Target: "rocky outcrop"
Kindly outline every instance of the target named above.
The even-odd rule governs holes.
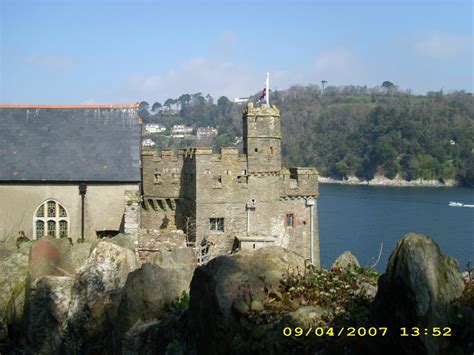
[[[15,329],[20,327],[23,311],[25,295],[25,287],[28,271],[28,255],[23,253],[12,252],[8,250],[1,250],[0,253],[0,340],[0,351],[1,353],[10,341],[15,340]]]
[[[278,289],[281,278],[291,269],[304,270],[304,261],[302,257],[288,250],[278,247],[269,247],[250,252],[242,252],[232,256],[221,256],[214,259],[204,266],[196,269],[191,284],[189,315],[192,327],[196,333],[199,353],[228,353],[231,348],[235,349],[236,344],[245,340],[245,334],[237,334],[239,329],[245,329],[239,326],[240,318],[239,313],[251,310],[261,310],[260,306],[268,293]]]
[[[74,352],[100,352],[104,349],[114,350],[116,346],[112,332],[120,299],[120,292],[126,281],[129,273],[133,271],[138,267],[138,263],[132,251],[111,243],[102,241],[97,245],[75,278],[71,293],[71,300],[68,313],[64,339],[67,349]]]
[[[409,234],[399,241],[389,260],[386,273],[379,278],[378,290],[371,313],[372,317],[377,325],[388,327],[392,336],[388,338],[390,348],[404,354],[438,354],[447,352],[448,343],[445,337],[424,336],[425,329],[431,334],[433,327],[441,328],[449,326],[449,318],[452,311],[451,302],[461,296],[463,291],[464,285],[457,261],[450,257],[441,254],[439,248],[435,242],[426,236],[414,234]],[[412,327],[418,327],[423,334],[419,336],[399,337],[400,327],[406,328],[408,333],[412,333]]]
[[[358,267],[360,267],[360,265],[357,258],[349,251],[345,251],[345,252],[338,256],[337,258],[332,265],[332,269],[337,268],[345,270],[350,269],[348,270]]]
[[[117,325],[122,336],[137,324],[144,324],[153,321],[158,321],[162,316],[165,310],[165,306],[175,301],[181,295],[183,291],[188,292],[190,278],[178,269],[170,270],[164,269],[156,265],[145,263],[141,268],[136,270],[129,275],[125,284],[122,292],[120,305],[118,310]]]
[[[456,180],[448,179],[444,181],[436,180],[428,180],[418,179],[409,181],[401,179],[399,176],[394,179],[390,179],[386,177],[382,176],[374,176],[374,178],[370,180],[366,180],[360,179],[354,176],[350,176],[345,179],[340,179],[329,177],[318,176],[318,182],[323,183],[349,185],[359,185],[382,186],[407,187],[449,187],[458,186],[459,184]]]
[[[73,245],[68,239],[57,239],[49,237],[45,237],[35,242],[31,249],[30,260],[30,276],[32,281],[43,276],[48,275],[66,276],[73,277],[85,263],[95,245],[91,243],[87,242]]]
[[[72,277],[64,276],[45,276],[34,280],[29,286],[27,294],[27,304],[24,317],[25,321],[25,327],[24,332],[28,346],[31,349],[37,354],[47,354],[58,353],[63,341],[65,324],[67,324],[67,319],[71,298],[71,290],[74,280]]]
[[[190,278],[183,269],[164,269],[156,265],[146,263],[130,274],[122,291],[122,295],[116,322],[117,332],[120,339],[120,347],[123,353],[143,353],[156,354],[175,353],[169,346],[177,346],[182,347],[187,337],[183,335],[187,329],[187,322],[181,320],[184,311],[187,307],[187,302],[183,298],[188,299],[186,292],[189,288]],[[178,297],[184,300],[183,304],[177,306]]]

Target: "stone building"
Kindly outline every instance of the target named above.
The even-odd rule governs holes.
[[[63,106],[27,105],[0,105],[0,239],[15,238],[21,229],[28,237],[37,238],[46,235],[71,238],[75,241],[82,238],[91,239],[100,236],[116,234],[121,231],[137,234],[139,227],[140,153],[141,129],[137,105],[85,105]]]
[[[142,150],[143,181],[142,228],[165,231],[178,228],[186,232],[189,244],[201,244],[204,239],[209,246],[210,256],[226,254],[238,249],[254,249],[273,244],[284,246],[312,260],[319,266],[319,244],[316,201],[318,196],[317,172],[315,168],[281,168],[281,134],[279,110],[275,106],[263,105],[257,108],[249,102],[243,115],[244,150],[242,155],[237,148],[221,148],[219,155],[213,153],[211,148],[194,148],[183,150]]]

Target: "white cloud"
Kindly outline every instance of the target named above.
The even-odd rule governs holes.
[[[44,69],[50,71],[60,71],[65,70],[70,68],[75,64],[72,58],[67,56],[45,55],[34,55],[36,56],[31,56],[26,59],[26,63],[30,65],[40,69]]]
[[[258,90],[264,80],[264,74],[259,73],[252,69],[230,62],[209,60],[205,58],[194,58],[183,63],[168,72],[158,75],[143,76],[139,75],[130,76],[121,88],[118,96],[123,100],[130,101],[145,99],[151,101],[157,100],[162,101],[168,98],[176,98],[182,94],[201,92],[204,94],[210,93],[213,97],[217,98],[223,95],[227,96],[231,98],[252,94]]]
[[[417,54],[430,57],[434,59],[449,60],[458,58],[471,53],[472,54],[473,38],[468,36],[442,35],[435,35],[427,39],[421,40],[414,44],[414,49]]]
[[[192,93],[201,92],[205,94],[210,93],[213,97],[217,98],[223,95],[231,99],[255,94],[265,86],[265,69],[252,67],[227,61],[200,57],[191,59],[162,74],[152,75],[132,75],[122,85],[117,95],[120,100],[130,102],[138,100],[144,100],[152,102],[157,100],[161,102],[169,98],[176,98],[185,93]],[[364,74],[365,70],[358,59],[347,49],[336,49],[323,52],[315,59],[297,67],[285,69],[274,68],[270,70],[270,89],[285,89],[293,85],[317,84],[324,80],[328,80],[330,85],[353,84],[364,84],[366,78]]]

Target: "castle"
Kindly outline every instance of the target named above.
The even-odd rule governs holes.
[[[147,242],[163,242],[171,230],[182,230],[187,238],[176,237],[171,244],[181,238],[178,245],[195,246],[198,253],[204,245],[207,258],[243,249],[255,249],[270,245],[280,245],[311,259],[315,265],[319,265],[319,242],[317,212],[318,183],[316,168],[282,168],[280,114],[276,107],[266,104],[256,107],[250,102],[243,113],[243,154],[236,148],[221,148],[219,155],[213,153],[211,148],[194,148],[176,151],[144,149],[140,152],[142,127],[137,105],[0,105],[0,222],[0,236],[4,240],[14,238],[20,231],[29,237],[37,239],[47,236],[81,241],[113,236],[121,232],[130,236],[139,252]]]
[[[279,245],[292,250],[312,260],[315,265],[319,265],[319,241],[317,211],[318,184],[316,168],[281,168],[281,137],[280,114],[278,108],[266,104],[256,107],[250,102],[243,113],[243,154],[236,148],[221,148],[219,154],[213,154],[212,148],[196,148],[160,151],[148,149],[142,150],[142,195],[141,228],[164,231],[181,229],[186,233],[189,245],[202,245],[203,241],[208,244],[210,257],[229,253],[239,249],[255,249],[270,245]]]

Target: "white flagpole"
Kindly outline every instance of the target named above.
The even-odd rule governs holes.
[[[270,95],[269,88],[269,72],[267,72],[266,85],[266,104],[269,105],[269,93]]]

